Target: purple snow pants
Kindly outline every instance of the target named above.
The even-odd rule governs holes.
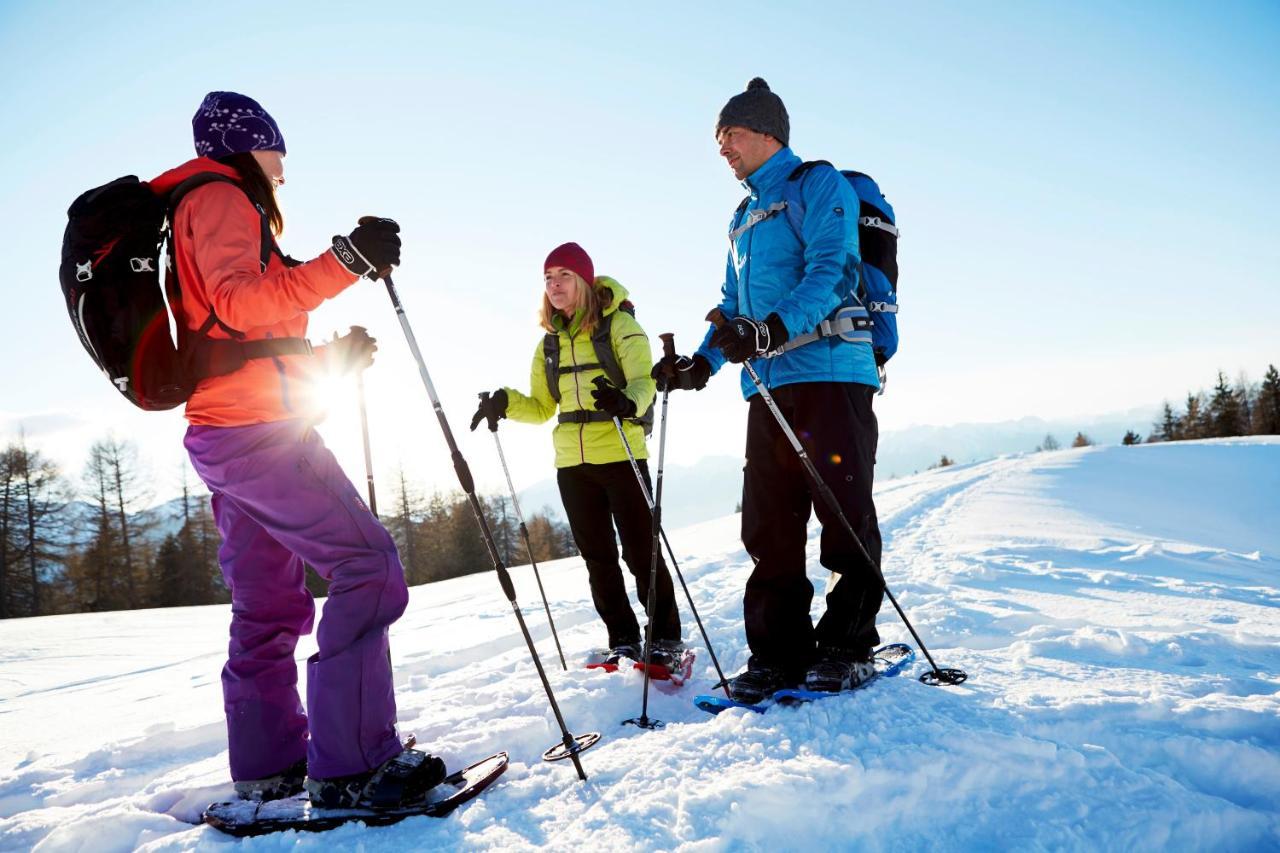
[[[229,657],[222,674],[232,780],[268,778],[306,756],[309,774],[318,778],[349,775],[372,769],[400,752],[387,630],[407,606],[407,586],[393,540],[372,514],[315,431],[296,420],[240,427],[190,426],[184,442],[196,471],[212,492],[212,509],[222,540],[218,558],[232,597]],[[307,661],[307,714],[300,703],[294,652],[299,636],[311,632],[315,605],[304,583],[304,561],[331,583],[317,635],[319,652]]]

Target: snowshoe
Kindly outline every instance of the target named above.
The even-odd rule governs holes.
[[[444,817],[482,792],[505,771],[508,761],[507,753],[499,752],[449,776],[430,790],[417,802],[394,808],[380,809],[362,808],[328,809],[317,806],[304,793],[285,799],[259,803],[237,800],[212,804],[203,815],[204,822],[221,831],[237,837],[257,836],[285,830],[324,831],[355,820],[373,826],[390,824],[415,816]]]
[[[696,656],[694,650],[686,649],[680,642],[655,642],[649,655],[633,664],[635,669],[643,672],[647,665],[651,680],[668,682],[673,686],[678,688],[684,684],[692,674],[692,668]]]
[[[806,688],[789,688],[777,691],[772,698],[777,702],[786,705],[802,704],[806,702],[838,696],[863,688],[880,678],[894,677],[914,661],[916,652],[906,644],[895,643],[884,646],[874,652],[871,661],[872,673],[849,687],[836,691],[810,689],[810,683],[833,683],[837,677],[834,666],[830,671],[832,675],[827,675],[825,669],[821,675],[832,680],[824,682],[818,679],[811,681],[807,679]],[[811,676],[815,670],[810,669]]]
[[[715,714],[733,708],[744,708],[759,713],[766,711],[772,704],[772,695],[778,690],[785,687],[787,683],[781,670],[771,667],[757,665],[730,679],[728,685],[729,696],[715,695],[700,695],[694,698],[694,704],[702,710]]]
[[[695,707],[715,715],[732,708],[745,708],[757,713],[763,713],[776,705],[796,705],[840,695],[863,688],[880,678],[896,676],[914,661],[916,652],[908,645],[896,643],[884,646],[873,653],[873,673],[854,686],[842,691],[830,692],[797,687],[782,686],[766,693],[770,686],[766,677],[752,675],[752,669],[730,681],[730,698],[720,695],[699,695],[694,698]]]

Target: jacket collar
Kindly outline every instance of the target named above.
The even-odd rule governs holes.
[[[783,147],[742,182],[744,188],[756,199],[761,192],[767,192],[782,184],[802,161],[789,147]]]
[[[239,175],[234,168],[206,157],[198,157],[162,173],[149,183],[153,191],[160,195],[165,195],[174,189],[184,180],[197,174],[211,172],[239,180]]]
[[[598,288],[606,289],[612,292],[612,300],[602,311],[602,316],[606,316],[617,311],[621,305],[628,297],[628,292],[620,283],[608,276],[597,276],[594,286]],[[559,330],[571,334],[575,334],[580,326],[581,312],[576,313],[572,320],[568,320],[557,311],[552,317],[551,323]]]

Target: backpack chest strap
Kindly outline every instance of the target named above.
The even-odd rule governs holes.
[[[567,366],[558,366],[557,371],[558,375],[564,375],[592,370],[603,369],[599,363],[584,363]]]
[[[759,208],[746,212],[746,218],[736,227],[730,231],[728,237],[731,243],[743,234],[760,223],[784,211],[787,206],[787,201],[778,201],[764,208]]]

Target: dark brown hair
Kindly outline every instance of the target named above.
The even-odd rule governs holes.
[[[283,230],[283,216],[277,200],[274,187],[251,152],[239,152],[221,158],[217,161],[235,169],[241,178],[243,188],[251,200],[265,211],[273,234],[279,236]]]

